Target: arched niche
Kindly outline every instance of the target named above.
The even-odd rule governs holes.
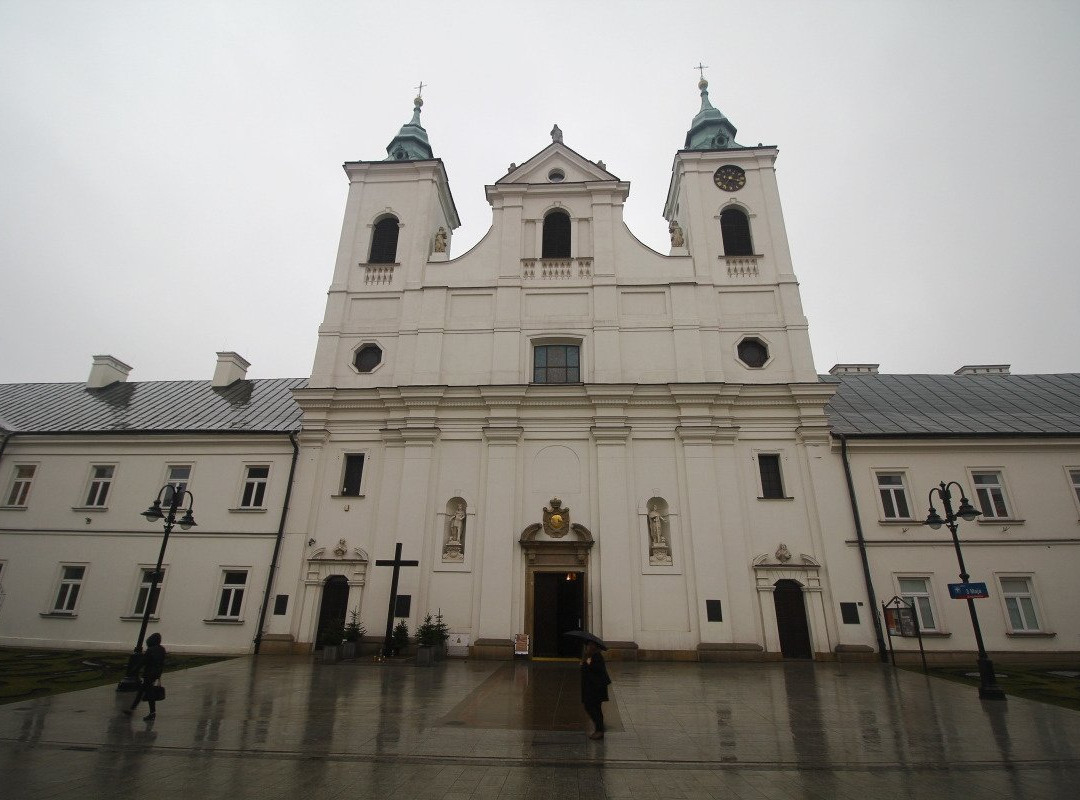
[[[464,562],[468,521],[468,504],[461,496],[455,496],[448,500],[445,507],[443,538],[442,561],[448,563],[460,563]]]

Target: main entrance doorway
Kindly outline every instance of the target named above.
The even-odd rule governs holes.
[[[331,638],[340,639],[340,634],[344,627],[349,595],[349,587],[347,577],[340,575],[332,575],[327,578],[324,583],[315,644],[319,646],[329,643]],[[333,643],[340,644],[340,640]]]
[[[809,659],[813,657],[802,587],[796,580],[783,579],[775,582],[773,594],[781,652],[784,658],[794,658]]]
[[[585,573],[580,571],[540,572],[532,572],[533,585],[532,654],[541,657],[578,657],[581,651],[581,640],[563,635],[568,631],[583,629],[585,613]]]

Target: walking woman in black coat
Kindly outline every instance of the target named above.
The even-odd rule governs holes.
[[[149,689],[160,679],[163,672],[166,652],[161,644],[162,638],[159,633],[154,633],[146,639],[147,647],[142,657],[141,667],[142,675],[142,681],[130,709],[124,709],[124,714],[131,715],[142,699],[146,698],[149,706],[149,714],[144,717],[144,721],[153,721],[156,717],[156,706]]]
[[[588,737],[595,740],[603,739],[605,731],[602,708],[602,703],[609,700],[607,687],[611,683],[599,645],[592,641],[587,640],[581,665],[581,692],[583,705],[594,726],[593,732]]]

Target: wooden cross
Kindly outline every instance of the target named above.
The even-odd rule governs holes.
[[[417,88],[418,92],[418,96],[422,96],[422,90],[425,86],[427,84],[425,84],[421,81],[418,87]]]
[[[699,69],[702,81],[704,78],[703,70],[710,67],[703,65],[699,60],[699,65],[698,65],[694,68]]]
[[[393,624],[399,577],[399,571],[401,567],[419,566],[419,561],[413,560],[402,560],[402,543],[396,543],[395,556],[393,560],[379,560],[375,561],[375,566],[393,566],[393,571],[383,649],[383,655],[389,657],[392,653],[392,642]]]

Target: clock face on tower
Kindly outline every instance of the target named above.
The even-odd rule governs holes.
[[[746,179],[744,170],[734,165],[725,165],[718,168],[714,175],[714,181],[717,187],[725,191],[732,192],[736,191],[742,188],[745,184]]]

